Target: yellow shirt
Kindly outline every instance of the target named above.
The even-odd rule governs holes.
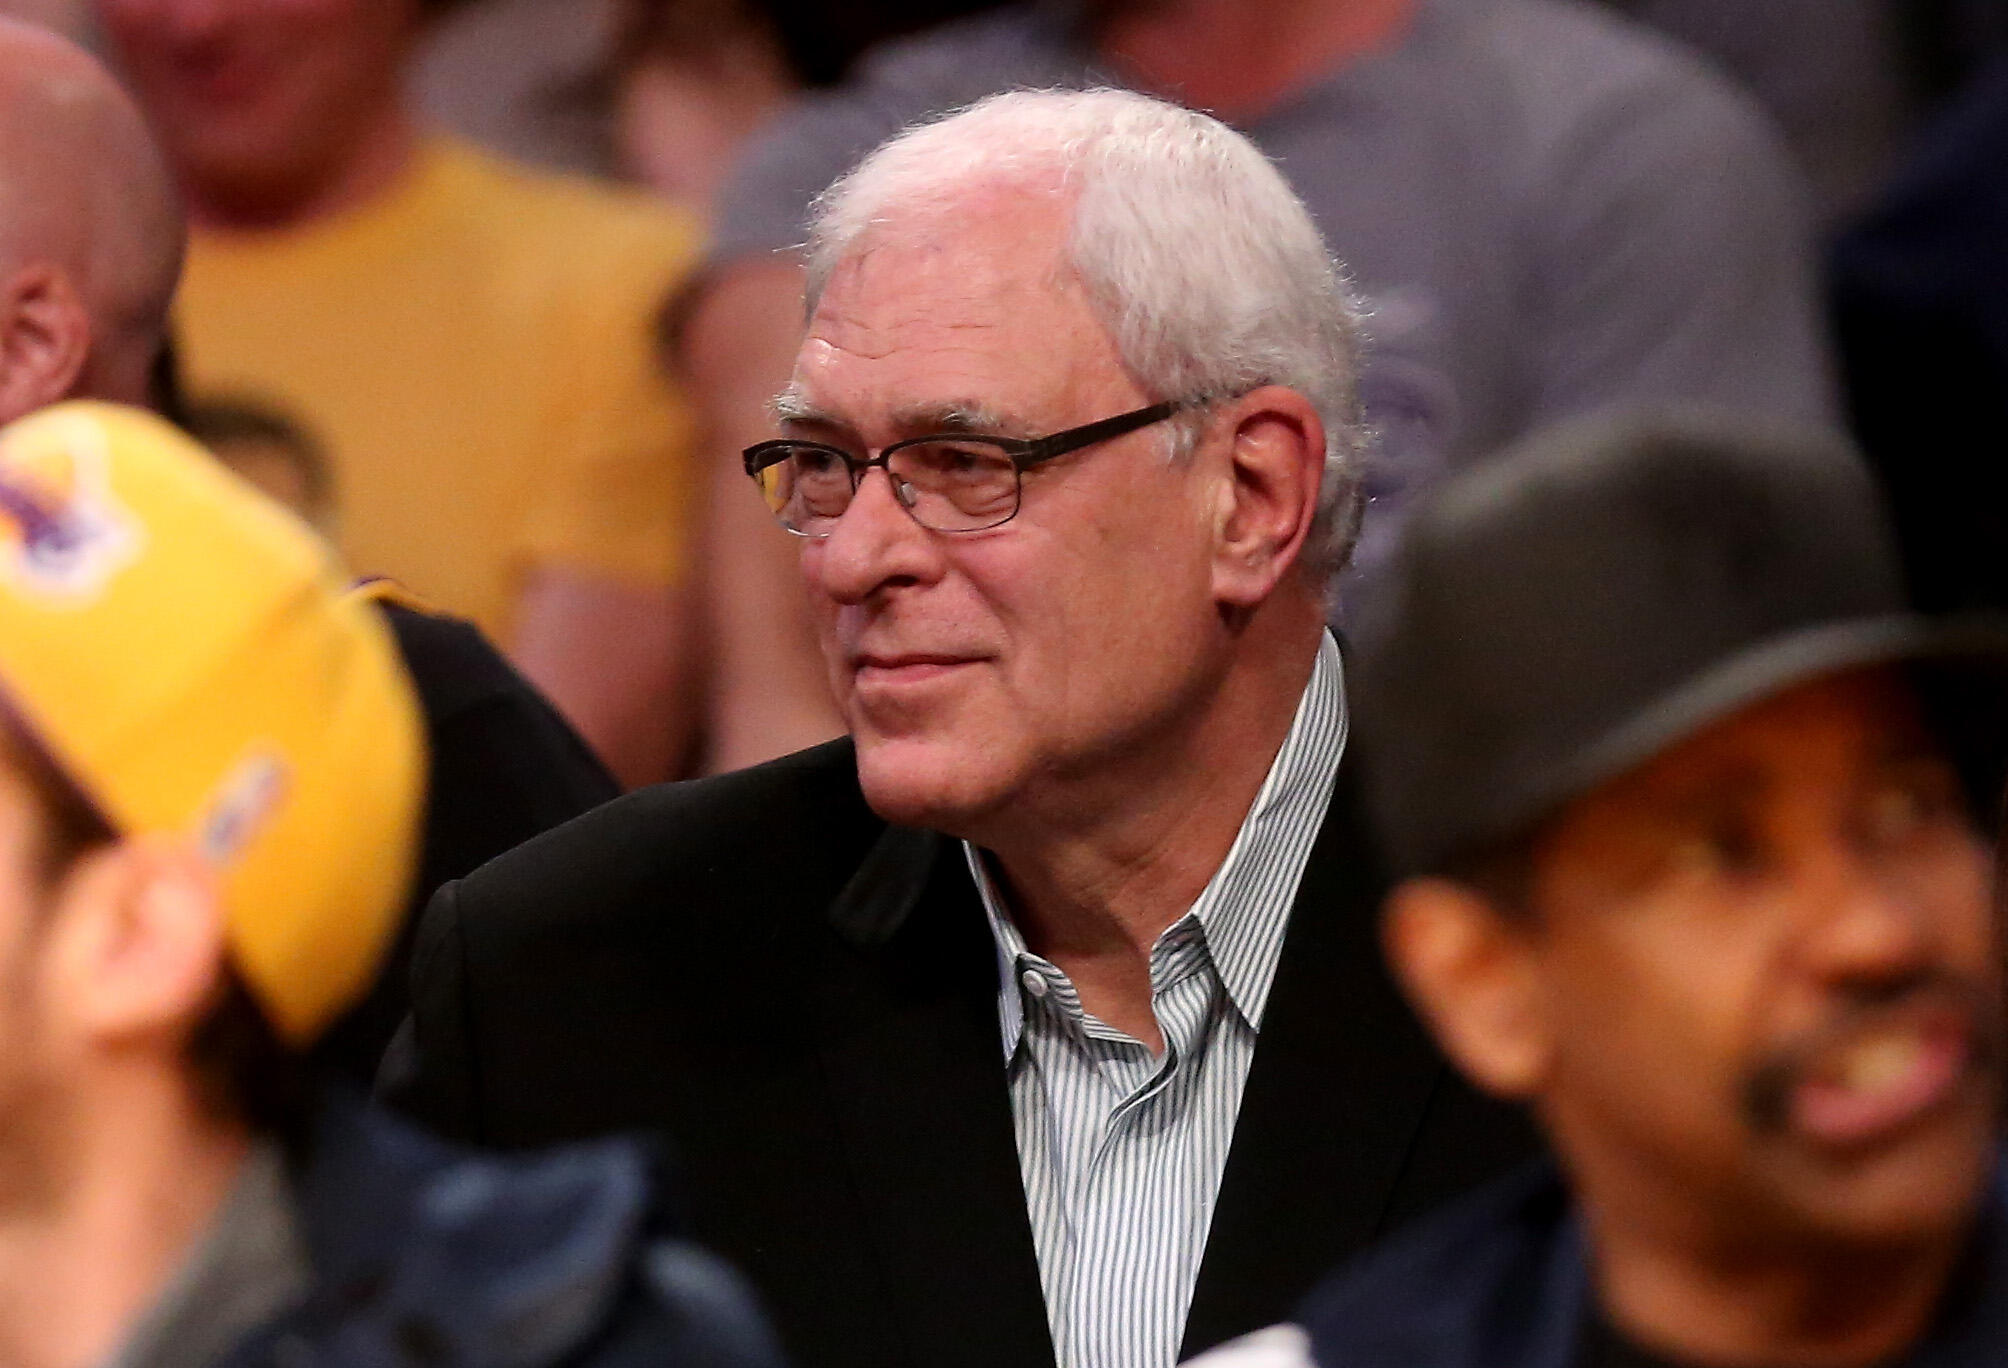
[[[273,233],[196,235],[177,308],[178,341],[192,399],[245,401],[293,420],[324,450],[332,478],[338,543],[354,571],[391,576],[440,607],[469,617],[506,644],[527,571],[558,565],[648,587],[676,581],[686,549],[685,524],[696,498],[689,417],[655,366],[654,316],[667,294],[693,266],[702,243],[692,219],[639,196],[505,164],[452,139],[432,137],[391,193],[344,215]]]

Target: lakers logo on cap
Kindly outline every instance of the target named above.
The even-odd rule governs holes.
[[[224,866],[236,858],[262,830],[286,796],[290,768],[274,748],[260,747],[248,755],[230,771],[212,798],[200,824],[199,839],[203,854],[213,863]]]
[[[65,415],[67,422],[46,422],[11,431],[0,445],[0,581],[20,595],[79,605],[96,597],[116,572],[136,558],[144,534],[138,523],[117,501],[109,488],[107,440],[103,429],[84,415]]]

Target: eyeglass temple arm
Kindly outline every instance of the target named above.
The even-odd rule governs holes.
[[[1022,468],[1063,455],[1083,447],[1112,439],[1161,421],[1188,406],[1189,401],[1173,400],[1098,421],[1045,438],[1025,443],[1013,453],[1015,460]]]

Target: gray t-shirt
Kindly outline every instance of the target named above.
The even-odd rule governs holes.
[[[1350,64],[1287,100],[1245,131],[1283,168],[1371,308],[1372,349],[1363,379],[1369,415],[1382,432],[1360,562],[1378,563],[1405,502],[1443,474],[1555,418],[1630,402],[1701,401],[1796,421],[1832,422],[1830,377],[1817,316],[1808,216],[1801,181],[1776,133],[1746,97],[1681,47],[1603,11],[1565,0],[1424,0],[1400,45]],[[722,203],[714,262],[798,246],[807,201],[872,147],[909,122],[1004,89],[1114,84],[1061,11],[1017,5],[890,46],[868,60],[845,88],[810,98],[762,137],[740,165]]]
[[[205,1236],[105,1368],[204,1368],[222,1359],[241,1340],[288,1308],[307,1292],[311,1274],[295,1197],[279,1147],[265,1140],[254,1147]]]
[[[1746,86],[1780,126],[1811,182],[1820,222],[1831,225],[1852,218],[1892,172],[1912,114],[1912,97],[1897,4],[1881,0],[1605,0],[1615,9],[1693,46]]]

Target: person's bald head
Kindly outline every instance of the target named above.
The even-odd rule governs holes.
[[[139,404],[147,400],[149,375],[164,341],[169,309],[180,269],[185,231],[174,183],[137,107],[101,65],[83,49],[45,29],[0,17],[0,424],[66,397],[86,396]]]

